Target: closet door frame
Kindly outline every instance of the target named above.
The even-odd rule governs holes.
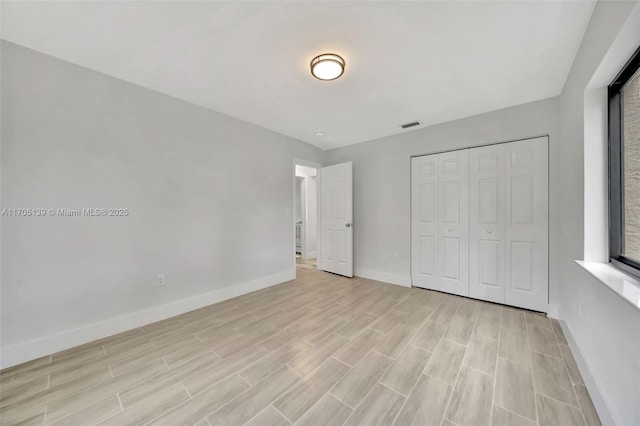
[[[549,134],[542,134],[544,135],[535,136],[519,139],[483,144],[471,145],[449,150],[436,151],[413,155],[410,158],[410,186],[411,190],[410,207],[410,235],[411,247],[410,266],[412,287],[426,287],[416,285],[414,277],[414,264],[416,260],[414,252],[413,236],[414,228],[414,221],[413,202],[414,198],[413,189],[413,159],[417,157],[422,157],[432,155],[438,155],[452,152],[492,146],[509,144],[509,143],[526,141],[543,138],[547,139],[543,142],[546,146],[547,157],[546,166],[547,173],[544,179],[546,183],[547,230],[546,237],[546,267],[542,274],[546,274],[546,305],[539,304],[535,307],[531,307],[527,308],[544,312],[548,312],[549,282],[549,215],[549,157]],[[469,228],[469,244],[471,244],[471,232]],[[505,287],[510,284],[505,281]],[[505,304],[509,301],[505,300],[505,302],[500,302]],[[505,276],[505,280],[509,277]]]

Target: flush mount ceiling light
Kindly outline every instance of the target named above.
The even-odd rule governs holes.
[[[318,79],[327,81],[339,78],[344,72],[345,66],[345,62],[343,58],[336,54],[330,53],[324,53],[313,58],[310,64],[312,75]]]

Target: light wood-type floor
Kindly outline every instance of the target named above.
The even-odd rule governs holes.
[[[298,268],[298,279],[1,371],[0,411],[2,424],[121,425],[135,424],[190,425],[376,425],[595,425],[599,421],[558,323],[538,314],[426,290],[406,288],[358,278],[347,279],[310,268]]]

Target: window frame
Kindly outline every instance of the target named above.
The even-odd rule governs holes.
[[[623,140],[622,89],[632,78],[636,76],[640,67],[640,46],[634,53],[613,81],[608,87],[608,129],[609,141],[608,145],[609,195],[609,257],[612,264],[625,272],[640,279],[640,261],[624,256],[624,177]]]

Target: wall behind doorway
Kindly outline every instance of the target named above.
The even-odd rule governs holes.
[[[302,195],[304,178],[296,176],[295,204],[295,210],[294,217],[296,222],[303,221],[303,197]]]
[[[317,217],[317,169],[310,167],[299,165],[295,165],[296,179],[301,179],[300,189],[301,199],[301,216],[303,223],[303,249],[302,254],[304,259],[311,259],[317,257],[317,228],[318,224]]]

